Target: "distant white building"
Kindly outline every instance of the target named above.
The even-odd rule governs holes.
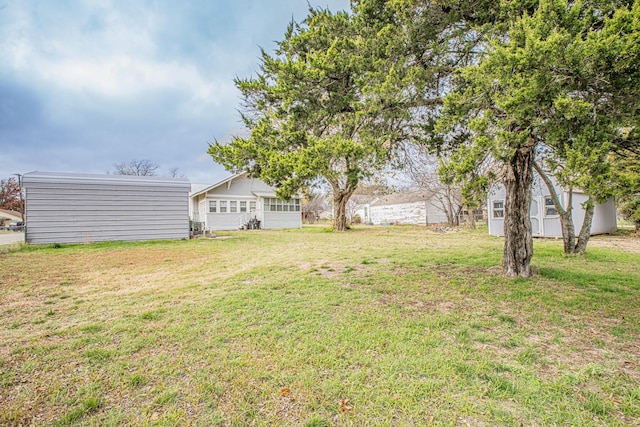
[[[22,215],[18,212],[11,211],[2,209],[0,209],[0,230],[8,229],[11,222],[15,222],[22,221]]]
[[[532,233],[533,237],[562,237],[562,231],[558,213],[555,208],[548,188],[534,171],[534,178],[530,214]],[[488,200],[488,222],[489,234],[497,236],[504,236],[505,198],[506,194],[505,187],[500,184],[493,187],[489,193]],[[590,235],[613,233],[617,230],[616,209],[613,197],[606,202],[595,206]],[[574,189],[572,205],[573,205],[572,216],[577,235],[582,227],[585,214],[582,204],[588,200],[588,196],[580,191]],[[554,184],[556,193],[560,198],[562,205],[566,206],[569,196],[569,192]]]
[[[240,173],[226,178],[212,185],[195,185],[190,195],[189,210],[190,218],[195,222],[203,223],[205,230],[232,230],[247,227],[252,223],[263,229],[294,228],[301,228],[302,224],[301,199],[297,197],[284,201],[277,198],[275,189],[258,179],[250,178],[247,173]]]
[[[420,191],[411,191],[396,193],[375,198],[360,208],[358,212],[364,222],[376,225],[388,223],[401,224],[426,225],[447,223],[447,218],[446,214],[438,205],[433,192],[426,190]]]

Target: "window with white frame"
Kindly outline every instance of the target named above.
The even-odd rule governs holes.
[[[300,199],[292,199],[284,201],[277,198],[266,198],[265,201],[265,210],[272,212],[300,212]]]
[[[209,213],[237,213],[256,212],[256,201],[222,200],[209,200],[208,203],[209,209]]]
[[[492,217],[495,218],[504,218],[504,200],[495,200],[493,201],[492,212]]]
[[[554,204],[552,197],[548,196],[546,197],[545,198],[545,216],[557,216],[558,212]]]

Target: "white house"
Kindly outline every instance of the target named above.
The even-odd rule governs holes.
[[[447,223],[447,218],[446,213],[440,208],[434,199],[434,193],[430,191],[408,191],[375,198],[368,204],[362,207],[359,212],[365,223],[377,225],[385,223],[424,225]]]
[[[530,211],[532,233],[533,237],[563,237],[558,213],[554,206],[550,193],[546,185],[534,171],[534,178]],[[488,195],[488,228],[491,235],[504,236],[505,188],[502,184],[494,186]],[[606,202],[595,206],[591,229],[591,235],[612,233],[617,230],[616,210],[613,197]],[[581,205],[588,200],[588,196],[578,190],[573,189],[572,216],[576,233],[579,233],[583,223],[585,212]],[[563,206],[566,206],[569,196],[569,192],[554,184],[557,193]]]
[[[203,223],[206,230],[232,230],[246,227],[253,223],[264,229],[293,228],[301,228],[302,224],[301,213],[301,202],[298,196],[286,201],[277,198],[275,189],[269,186],[261,180],[249,177],[247,173],[241,173],[224,179],[212,185],[204,186],[195,186],[190,194],[189,213],[193,221]]]
[[[18,212],[11,211],[2,209],[0,209],[0,230],[8,229],[11,222],[15,222],[22,221],[22,215]]]

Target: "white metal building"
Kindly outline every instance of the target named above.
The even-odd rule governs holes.
[[[530,214],[532,234],[535,237],[562,237],[562,231],[559,216],[554,206],[549,190],[543,181],[534,173]],[[504,186],[500,184],[496,186],[490,191],[488,199],[488,227],[490,235],[503,236],[504,232],[505,198],[506,194]],[[616,210],[613,197],[606,202],[595,206],[591,229],[591,235],[612,233],[617,230]],[[588,200],[588,196],[578,190],[574,190],[572,203],[573,207],[572,216],[576,233],[579,233],[583,223],[585,212],[581,205]],[[558,195],[563,206],[566,206],[570,193],[555,185],[555,190]]]
[[[26,225],[25,239],[27,243],[86,243],[104,241],[135,241],[189,238],[188,198],[190,183],[185,179],[172,179],[155,177],[32,172],[23,176],[26,205],[25,219]]]

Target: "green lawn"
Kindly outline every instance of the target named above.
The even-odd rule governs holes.
[[[501,276],[502,239],[486,235],[486,231],[438,233],[423,227],[362,227],[346,233],[329,233],[317,226],[293,231],[229,232],[230,238],[166,242],[24,247],[0,253],[0,425],[34,425],[319,426],[517,425],[640,426],[640,254],[636,245],[609,244],[607,236],[594,239],[585,257],[563,257],[560,240],[536,240],[533,279],[509,279]]]

